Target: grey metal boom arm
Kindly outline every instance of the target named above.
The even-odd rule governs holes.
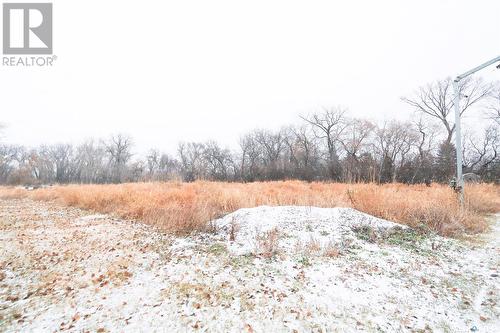
[[[456,77],[453,83],[454,90],[455,126],[456,131],[455,135],[456,143],[456,154],[457,159],[456,163],[457,171],[456,184],[459,195],[459,200],[461,205],[463,205],[464,199],[464,183],[462,173],[462,148],[461,135],[460,102],[459,81],[497,62],[500,62],[500,56],[497,57],[474,68]],[[497,68],[500,68],[498,65]]]
[[[473,74],[476,72],[497,62],[500,62],[500,56],[497,57],[481,65],[462,74],[457,76],[455,80],[455,81],[459,81],[464,78]]]

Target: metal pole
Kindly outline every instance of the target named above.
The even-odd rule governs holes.
[[[456,183],[460,205],[463,205],[464,201],[464,183],[462,173],[462,150],[461,137],[460,102],[460,95],[458,83],[460,82],[458,78],[453,81],[454,92],[455,122],[456,154],[456,166],[457,170]]]
[[[480,70],[484,69],[484,68],[489,66],[495,63],[500,61],[500,56],[490,60],[473,69],[469,70],[469,71],[458,76],[457,79],[460,80],[466,77],[475,73]]]
[[[491,65],[500,61],[500,56],[499,56],[484,63],[479,66],[474,68],[463,74],[457,76],[453,83],[454,91],[455,124],[456,146],[456,155],[457,159],[456,164],[457,170],[456,185],[457,187],[460,205],[463,206],[464,202],[464,182],[462,174],[462,163],[463,165],[462,156],[461,129],[460,101],[459,82],[463,79]],[[500,69],[500,65],[496,67]]]

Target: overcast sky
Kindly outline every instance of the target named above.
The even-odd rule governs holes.
[[[89,137],[105,137],[112,133],[122,132],[132,135],[138,152],[154,147],[174,153],[177,142],[213,139],[233,147],[241,134],[256,127],[275,128],[297,121],[298,115],[335,105],[344,105],[354,115],[378,120],[391,118],[406,119],[411,117],[412,109],[399,100],[420,86],[438,79],[456,75],[500,54],[500,1],[381,1],[258,1],[190,1],[54,0],[54,53],[58,58],[53,68],[9,68],[0,66],[0,121],[8,125],[4,141],[28,145],[62,142],[79,142]],[[500,80],[500,71],[490,67],[480,75],[490,81]]]

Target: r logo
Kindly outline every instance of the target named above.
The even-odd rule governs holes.
[[[3,3],[3,54],[52,54],[52,3]]]

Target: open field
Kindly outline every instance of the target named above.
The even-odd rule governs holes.
[[[241,208],[249,208],[264,205],[276,206],[283,205],[291,205],[325,207],[351,207],[374,216],[418,228],[423,228],[445,236],[456,236],[465,233],[471,234],[485,231],[487,227],[484,218],[485,214],[500,212],[500,186],[488,184],[468,185],[466,189],[466,206],[463,210],[459,208],[454,192],[445,185],[434,184],[430,187],[423,185],[415,185],[389,184],[385,185],[365,184],[311,183],[295,181],[283,182],[231,183],[204,182],[186,183],[140,183],[113,185],[79,185],[57,186],[30,191],[21,188],[5,187],[0,188],[0,198],[27,198],[46,201],[55,200],[62,204],[108,214],[113,214],[122,218],[139,220],[167,231],[181,234],[196,230],[206,230],[210,227],[209,221]]]
[[[499,250],[500,215],[489,214],[500,211],[499,186],[481,184],[468,186],[466,207],[461,210],[452,191],[443,185],[423,186],[286,182],[249,183],[250,184],[208,182],[54,186],[33,190],[3,187],[0,191],[0,331],[133,332],[137,331],[282,332],[456,332],[478,329],[482,332],[496,332],[500,324]]]
[[[149,226],[50,202],[21,199],[0,200],[0,332],[13,332],[266,332],[466,332],[476,328],[481,332],[497,332],[500,324],[499,265],[500,215],[492,218],[490,232],[474,237],[474,242],[419,234],[407,228],[357,212],[351,208],[331,209],[292,206],[243,209],[214,222],[214,232],[196,233],[186,237],[160,232]]]

